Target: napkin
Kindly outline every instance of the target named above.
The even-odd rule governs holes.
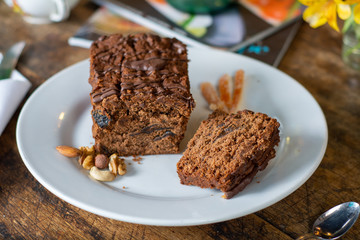
[[[13,71],[10,79],[4,79],[0,80],[0,136],[14,113],[31,86],[31,83],[21,74],[17,71]]]

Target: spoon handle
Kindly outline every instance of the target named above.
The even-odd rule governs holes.
[[[315,235],[311,233],[307,233],[307,234],[301,236],[296,239],[297,240],[306,240],[310,239],[308,240],[314,239],[319,239],[317,240],[322,239],[323,239],[323,238],[316,236]]]

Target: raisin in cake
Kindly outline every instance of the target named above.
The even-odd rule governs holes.
[[[177,171],[182,184],[191,185],[195,185],[204,188],[216,188],[221,190],[224,194],[224,198],[231,198],[246,187],[252,180],[258,171],[263,170],[267,165],[270,159],[275,158],[275,146],[280,142],[279,131],[279,124],[276,119],[271,118],[266,115],[261,113],[255,113],[248,110],[244,110],[233,114],[228,114],[221,111],[216,111],[211,114],[208,119],[203,121],[195,134],[188,144],[183,156],[177,164]]]
[[[93,108],[92,112],[93,124],[92,131],[95,142],[95,147],[97,151],[105,154],[118,153],[124,156],[135,155],[178,153],[180,142],[183,138],[190,115],[195,105],[190,90],[188,75],[188,62],[186,45],[175,39],[163,38],[155,35],[141,34],[126,36],[116,34],[109,36],[103,36],[92,44],[90,51],[90,73],[89,82],[93,88],[90,95]]]

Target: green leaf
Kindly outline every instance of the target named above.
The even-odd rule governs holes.
[[[346,33],[353,24],[355,24],[354,19],[354,17],[353,12],[349,18],[345,20],[344,25],[342,29],[342,33]]]

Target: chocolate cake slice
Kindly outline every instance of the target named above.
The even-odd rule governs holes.
[[[177,164],[177,172],[181,183],[187,185],[194,185],[203,188],[216,188],[224,192],[224,197],[228,199],[232,197],[245,188],[252,180],[258,171],[265,169],[270,159],[275,158],[275,146],[280,142],[279,131],[280,122],[262,113],[255,113],[248,110],[244,110],[233,114],[228,114],[221,111],[216,111],[211,114],[208,119],[203,121],[195,134],[188,144],[183,156]]]
[[[93,88],[90,94],[91,102],[93,107],[92,112],[93,124],[92,131],[95,142],[96,151],[106,154],[117,153],[124,156],[135,155],[179,153],[179,145],[184,135],[190,115],[195,105],[191,94],[188,73],[188,62],[186,45],[173,38],[162,38],[156,35],[140,34],[125,36],[116,34],[102,37],[93,43],[90,50],[90,73],[89,82]]]

